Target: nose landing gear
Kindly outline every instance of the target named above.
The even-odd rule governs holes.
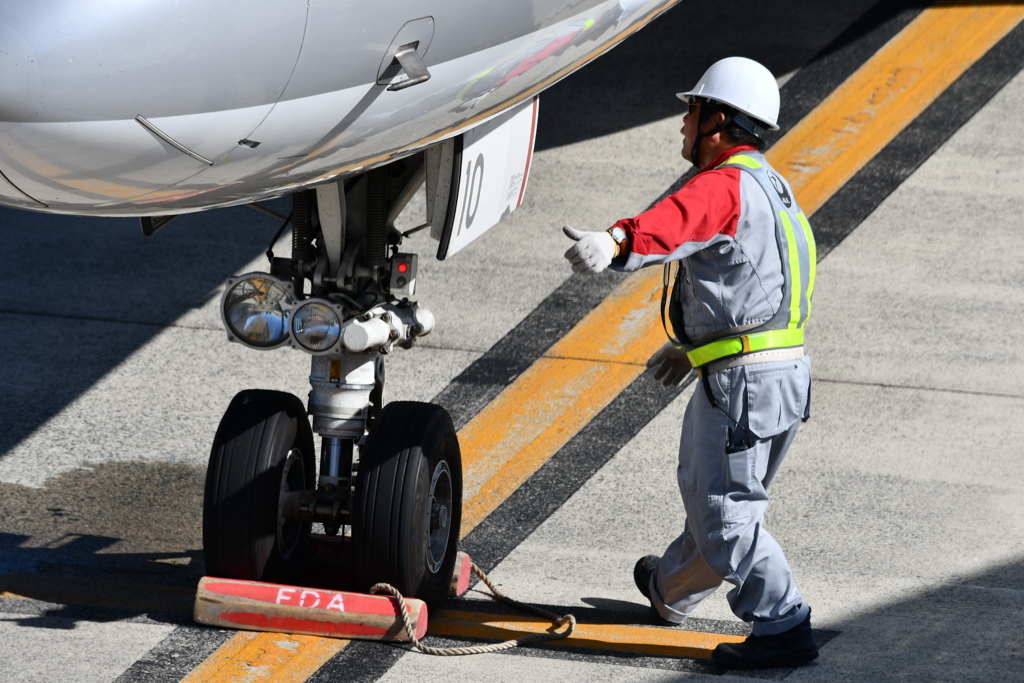
[[[230,280],[221,307],[229,339],[265,350],[290,345],[312,355],[308,410],[296,396],[274,391],[248,390],[237,394],[221,420],[211,454],[204,500],[204,553],[207,574],[229,579],[295,583],[366,592],[376,582],[390,583],[405,595],[434,605],[448,596],[456,563],[461,515],[461,462],[458,440],[449,414],[440,406],[410,401],[383,405],[383,357],[398,348],[407,348],[433,328],[433,316],[406,297],[414,293],[416,256],[397,252],[403,236],[394,226],[394,220],[426,177],[426,153],[296,195],[291,258],[271,258],[270,273],[252,273]],[[347,559],[326,586],[316,556],[327,552]],[[314,450],[314,432],[321,437],[319,473]],[[324,525],[325,535],[310,536],[314,522]]]

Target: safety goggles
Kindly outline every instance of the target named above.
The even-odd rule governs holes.
[[[699,104],[699,99],[693,96],[689,96],[686,100],[687,108],[687,115],[691,115],[695,113],[698,108]]]

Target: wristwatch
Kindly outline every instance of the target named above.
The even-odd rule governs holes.
[[[617,246],[616,252],[616,258],[623,253],[623,244],[627,238],[627,234],[623,228],[617,226],[607,229],[608,234],[610,235]]]

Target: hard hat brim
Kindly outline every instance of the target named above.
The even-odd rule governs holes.
[[[775,124],[771,124],[759,118],[730,102],[717,98],[710,98],[693,91],[676,93],[676,97],[683,101],[688,103],[691,98],[699,97],[723,103],[743,113],[768,129],[774,131],[779,130],[779,126]]]

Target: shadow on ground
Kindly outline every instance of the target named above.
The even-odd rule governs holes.
[[[1024,609],[1024,557],[1001,566],[932,588],[834,626],[843,634],[822,651],[822,661],[833,680],[890,680],[895,676],[903,680],[932,681],[1001,681],[1020,680],[1024,671],[1024,632],[1021,628],[1020,615]]]
[[[149,238],[142,235],[138,220],[55,216],[0,208],[0,238],[4,245],[5,263],[0,272],[0,320],[5,332],[0,338],[0,358],[4,358],[4,371],[0,376],[0,458],[157,334],[209,300],[226,279],[266,250],[281,221],[244,207],[183,216]],[[278,199],[267,206],[286,213],[290,202]],[[203,319],[203,325],[215,326],[220,321]]]
[[[166,615],[159,619],[187,620],[202,569],[201,511],[205,473],[202,467],[174,464],[109,463],[52,478],[44,489],[0,483],[0,496],[5,502],[0,514],[0,593],[48,603],[40,612],[24,619],[22,625],[69,629],[79,619],[94,621],[118,620],[146,614]]]

